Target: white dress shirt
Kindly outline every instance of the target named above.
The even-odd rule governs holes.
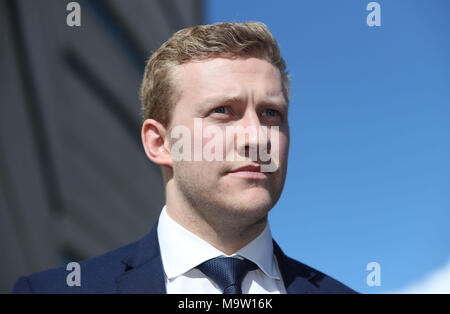
[[[186,229],[173,220],[168,214],[164,205],[160,216],[157,231],[165,276],[166,288],[168,294],[181,293],[203,293],[218,294],[223,293],[216,284],[195,267],[208,260],[217,257],[230,257]],[[250,243],[231,256],[238,258],[245,258],[255,263],[259,268],[249,272],[245,277],[242,284],[242,294],[286,293],[284,285],[273,250],[272,236],[268,222],[263,232]]]

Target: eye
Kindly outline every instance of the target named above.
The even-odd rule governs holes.
[[[212,114],[213,113],[225,114],[228,113],[228,108],[224,106],[219,106],[221,107],[218,107],[212,110]]]
[[[276,117],[281,115],[279,111],[274,109],[267,109],[263,111],[263,115],[265,115],[271,117]]]

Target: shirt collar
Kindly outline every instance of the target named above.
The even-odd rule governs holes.
[[[169,279],[173,279],[183,274],[210,259],[221,256],[228,256],[205,241],[180,225],[169,216],[164,205],[160,215],[157,229],[162,261],[166,275]],[[273,245],[271,231],[268,223],[260,235],[247,245],[231,256],[243,257],[253,262],[268,276],[273,279],[281,279],[274,262]]]

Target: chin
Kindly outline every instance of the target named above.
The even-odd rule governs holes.
[[[243,204],[248,206],[253,205],[262,204],[256,207],[266,206],[264,207],[270,207],[274,206],[273,201],[274,203],[273,195],[269,192],[267,188],[259,186],[243,189],[235,192],[233,199],[238,200]]]
[[[264,193],[251,193],[248,191],[244,191],[233,197],[227,200],[228,206],[225,206],[235,213],[242,217],[245,216],[252,217],[256,219],[261,218],[268,214],[271,208],[275,205],[272,199],[267,191]]]

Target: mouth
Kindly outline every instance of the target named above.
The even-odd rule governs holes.
[[[232,170],[227,173],[231,176],[236,177],[253,180],[262,180],[267,179],[269,173],[261,172],[261,166],[259,165],[247,165]]]

